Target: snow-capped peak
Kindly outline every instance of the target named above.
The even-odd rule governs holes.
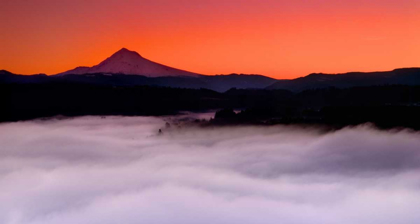
[[[173,68],[153,62],[149,60],[144,58],[138,53],[134,51],[131,51],[125,48],[121,49],[99,64],[92,67],[79,67],[75,69],[62,73],[57,75],[79,74],[104,73],[118,74],[137,75],[141,75],[149,77],[179,76],[185,76],[196,77],[200,75],[198,74],[189,72]]]
[[[132,55],[132,56],[136,55],[141,57],[141,55],[135,51],[131,51],[126,48],[121,48],[120,50],[114,53],[111,57],[115,55],[128,55],[126,56]]]

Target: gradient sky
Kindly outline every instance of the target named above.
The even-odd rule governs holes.
[[[91,66],[97,64],[116,51],[123,47],[136,51],[148,59],[174,67],[204,74],[251,73],[265,75],[277,78],[292,78],[306,75],[313,72],[337,73],[351,71],[389,70],[401,67],[420,67],[420,0],[263,0],[155,0],[151,1],[82,0],[2,0],[0,4],[0,69],[5,69],[15,73],[26,74],[43,73],[54,74],[80,66]]]

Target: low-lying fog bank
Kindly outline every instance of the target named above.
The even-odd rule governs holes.
[[[418,223],[420,216],[420,133],[405,131],[379,131],[367,126],[348,128],[328,133],[313,129],[282,126],[258,127],[242,127],[178,128],[174,125],[170,128],[165,128],[166,119],[147,117],[84,117],[74,119],[4,123],[0,125],[0,223],[11,224],[102,224],[113,223],[136,224],[140,223],[173,224],[208,224],[303,223],[343,224],[366,223],[372,224],[397,223]],[[163,130],[163,134],[157,134],[159,129]]]

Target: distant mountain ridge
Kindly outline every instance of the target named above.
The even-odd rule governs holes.
[[[319,89],[331,87],[342,88],[347,88],[359,86],[372,86],[395,85],[420,85],[420,68],[403,68],[390,71],[378,72],[352,72],[341,74],[334,74],[314,73],[304,77],[288,80],[279,80],[265,89],[284,89],[296,92],[298,92],[310,89]]]
[[[114,86],[151,86],[195,89],[208,89],[219,92],[224,92],[232,88],[243,89],[263,89],[267,86],[274,83],[276,80],[271,78],[259,75],[230,74],[230,75],[201,76],[195,77],[184,76],[154,77],[149,77],[138,75],[114,74],[103,73],[85,74],[73,74],[48,76],[44,74],[40,75],[17,75],[4,70],[0,70],[0,83],[30,84],[58,82],[59,83],[81,83],[93,85]]]
[[[263,89],[267,86],[274,83],[276,80],[271,78],[259,75],[230,74],[230,75],[203,76],[195,77],[182,76],[162,77],[148,77],[136,75],[114,74],[106,74],[99,73],[95,74],[73,75],[67,75],[63,77],[56,77],[66,81],[101,85],[124,86],[156,86],[177,88],[200,89],[208,89],[220,92],[224,92],[232,88],[245,89]]]
[[[139,53],[123,48],[118,51],[97,65],[91,67],[87,67],[81,66],[71,70],[62,73],[56,74],[59,76],[68,75],[105,73],[116,74],[139,75],[150,77],[171,77],[178,76],[197,77],[201,75],[199,74],[190,72],[174,68],[154,62],[142,57]]]
[[[232,88],[243,89],[265,89],[269,90],[278,89],[282,89],[297,92],[313,89],[320,89],[332,87],[339,88],[348,88],[362,86],[406,85],[413,86],[420,85],[420,68],[404,68],[386,72],[368,72],[370,73],[354,72],[334,75],[332,74],[314,73],[304,77],[290,80],[278,80],[260,75],[250,75],[238,74],[207,76],[201,75],[196,77],[184,76],[154,77],[149,77],[138,75],[115,74],[103,73],[81,74],[75,74],[48,76],[44,74],[30,75],[17,75],[4,70],[0,70],[0,83],[27,83],[66,82],[91,84],[96,85],[121,86],[155,86],[196,89],[204,88],[220,92],[224,92]]]
[[[32,75],[17,75],[4,70],[0,70],[0,83],[28,83],[66,82],[113,86],[152,86],[197,89],[203,88],[220,92],[224,92],[232,88],[243,89],[282,89],[297,92],[312,89],[319,89],[332,87],[339,88],[348,88],[360,86],[408,85],[420,85],[420,68],[404,68],[381,72],[352,72],[341,74],[334,74],[314,73],[307,76],[294,79],[284,80],[280,80],[260,75],[247,75],[241,74],[219,75],[203,75],[174,68],[154,62],[142,57],[139,53],[123,48],[118,51],[97,65],[90,67],[85,67],[81,66],[65,72],[50,76],[44,74]]]

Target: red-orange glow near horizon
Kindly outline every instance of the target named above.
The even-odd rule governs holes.
[[[29,74],[40,73],[55,74],[79,66],[93,66],[123,47],[136,51],[148,59],[177,68],[204,74],[253,73],[279,78],[292,78],[306,75],[312,72],[322,72],[335,73],[354,71],[388,70],[403,67],[420,67],[420,0],[296,0],[292,1],[278,0],[199,0],[155,0],[151,1],[83,0],[3,0],[0,9],[0,68],[19,74]]]

